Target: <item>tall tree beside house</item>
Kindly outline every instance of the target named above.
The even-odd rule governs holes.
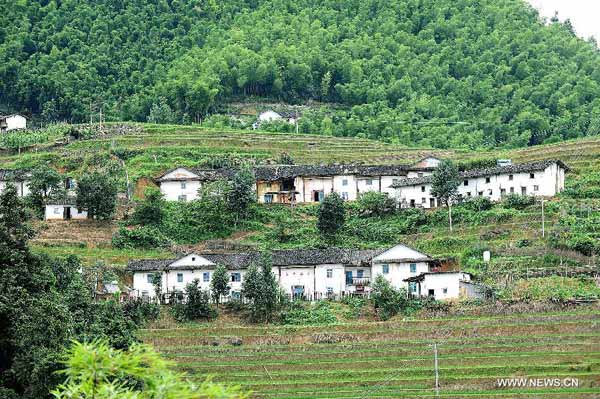
[[[209,320],[215,318],[217,314],[215,310],[211,308],[210,301],[210,293],[206,290],[201,290],[199,279],[194,279],[193,281],[187,284],[184,290],[185,294],[185,302],[177,304],[171,309],[175,318],[180,321],[186,321],[205,319]]]
[[[97,399],[147,399],[164,398],[193,399],[197,398],[216,399],[243,399],[249,397],[235,388],[229,388],[212,382],[208,380],[201,384],[195,384],[187,380],[184,375],[174,372],[175,366],[170,362],[165,360],[149,346],[137,344],[126,350],[115,350],[105,341],[99,340],[87,343],[73,342],[64,359],[61,373],[67,380],[52,392],[54,399],[90,398]]]
[[[452,222],[452,205],[458,195],[458,188],[461,182],[459,169],[451,160],[443,160],[440,164],[434,171],[432,177],[432,185],[431,194],[448,207],[449,223],[450,230],[452,231],[453,227]]]
[[[326,195],[318,210],[317,228],[323,237],[329,239],[334,238],[344,225],[346,217],[344,203],[341,197],[337,193],[333,192],[327,195]]]
[[[88,212],[88,217],[93,219],[104,220],[111,218],[115,212],[117,195],[117,187],[114,181],[109,175],[98,172],[92,172],[81,177],[78,182],[76,192],[77,196],[76,201],[77,207]]]
[[[215,269],[212,276],[210,284],[212,297],[214,302],[219,306],[220,300],[223,296],[227,295],[230,289],[229,284],[229,275],[225,266],[219,264]]]
[[[242,293],[244,298],[248,300],[248,304],[250,311],[250,317],[252,321],[259,322],[271,322],[279,305],[279,287],[275,276],[272,272],[272,263],[270,255],[264,255],[260,258],[259,265],[253,264],[249,267],[245,275],[242,285]]]
[[[135,208],[132,219],[134,223],[144,226],[159,226],[162,224],[165,214],[164,209],[165,203],[164,196],[157,188],[150,188],[145,191],[145,199]]]
[[[233,222],[233,218],[230,209],[229,197],[230,186],[228,182],[223,180],[218,180],[202,186],[199,198],[185,205],[189,214],[188,220],[191,228],[198,232],[198,236],[203,233],[209,231],[216,235],[225,235],[230,233]]]
[[[114,347],[126,348],[133,342],[136,325],[124,313],[121,304],[111,301],[96,303],[92,302],[91,288],[80,274],[81,264],[76,257],[54,258],[33,254],[28,247],[28,241],[34,233],[27,223],[27,214],[22,201],[17,195],[15,188],[9,186],[0,195],[0,397],[34,399],[47,398],[51,389],[61,382],[62,377],[56,373],[62,352],[72,339],[92,340],[98,338],[106,339]]]
[[[65,197],[64,179],[62,175],[52,168],[44,165],[36,168],[32,171],[29,183],[29,188],[30,192],[26,199],[28,203],[36,213],[37,217],[43,217],[45,203],[50,199],[59,199]]]
[[[234,214],[236,226],[241,221],[246,219],[248,216],[252,205],[256,200],[256,195],[253,190],[255,178],[253,173],[249,166],[245,166],[236,172],[230,184],[231,186],[227,198],[230,210]]]

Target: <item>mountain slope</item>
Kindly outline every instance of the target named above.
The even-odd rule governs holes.
[[[433,2],[418,0],[328,0],[316,3],[307,0],[243,1],[180,0],[148,1],[99,0],[92,3],[76,0],[7,2],[0,26],[0,93],[4,109],[41,114],[47,119],[86,120],[91,103],[101,104],[108,119],[145,120],[159,104],[171,112],[155,112],[153,118],[190,121],[213,112],[221,104],[250,96],[297,102],[316,100],[339,103],[348,107],[335,111],[309,112],[302,118],[300,130],[383,139],[402,143],[444,147],[518,147],[600,133],[600,57],[596,45],[579,39],[566,26],[556,22],[544,25],[535,11],[521,0],[440,0]]]

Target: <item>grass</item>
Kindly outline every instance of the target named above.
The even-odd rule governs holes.
[[[170,325],[164,321],[142,332],[142,340],[152,344],[168,358],[176,362],[177,368],[199,381],[209,374],[216,381],[239,385],[252,392],[254,398],[422,398],[435,396],[432,342],[438,343],[441,397],[508,398],[536,397],[585,398],[597,397],[600,380],[600,308],[592,306],[567,310],[505,315],[465,314],[440,318],[394,319],[388,322],[340,321],[332,325],[314,326],[247,325],[228,319],[211,323],[190,323],[183,325]],[[581,385],[577,388],[500,389],[496,385],[496,379],[509,377],[579,378]],[[339,337],[338,343],[318,343],[318,334]],[[233,336],[242,340],[242,346],[233,346],[228,342]]]

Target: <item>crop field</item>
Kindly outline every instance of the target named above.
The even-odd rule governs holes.
[[[473,317],[461,316],[425,319],[394,320],[386,322],[353,322],[324,326],[253,326],[217,323],[188,325],[182,327],[149,329],[143,332],[143,341],[151,344],[193,379],[201,380],[210,375],[216,381],[238,385],[251,392],[253,398],[299,399],[304,398],[415,398],[436,397],[433,343],[438,347],[439,396],[450,398],[600,398],[600,308],[590,308],[555,312]],[[497,387],[497,379],[511,377],[578,379],[578,387],[544,387],[504,388]]]

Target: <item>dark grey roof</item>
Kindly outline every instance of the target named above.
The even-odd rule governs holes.
[[[67,197],[57,198],[50,198],[46,200],[46,205],[50,206],[55,205],[64,205],[75,206],[77,201],[75,196],[65,196]]]
[[[472,274],[467,272],[465,272],[458,270],[460,271],[447,271],[429,272],[425,272],[418,275],[403,280],[403,281],[408,282],[416,282],[423,281],[426,275],[432,275],[453,274],[467,274],[471,276],[472,276]]]
[[[29,171],[22,169],[0,169],[0,181],[22,181],[27,180],[30,176]]]
[[[472,169],[460,173],[460,178],[472,178],[497,175],[506,174],[524,173],[536,171],[544,170],[549,166],[556,163],[564,169],[568,171],[569,169],[561,160],[546,160],[544,161],[540,161],[502,166],[479,169]],[[402,179],[391,185],[390,187],[395,188],[428,184],[432,182],[432,175],[415,178]]]
[[[300,176],[337,176],[341,175],[374,176],[396,176],[405,175],[410,168],[408,165],[369,165],[347,164],[342,164],[338,165],[272,165],[258,166],[253,169],[257,180],[264,181],[271,181]]]
[[[302,249],[276,250],[272,252],[272,261],[274,266],[309,266],[323,264],[331,264],[360,265],[371,260],[375,256],[386,250],[363,250],[332,248],[325,249]],[[222,264],[231,270],[244,269],[259,260],[261,255],[259,252],[250,252],[246,253],[239,253],[207,254],[199,253],[197,254],[216,264]],[[133,260],[128,263],[127,271],[152,271],[170,269],[169,265],[182,258],[174,259],[149,259]],[[205,265],[191,266],[186,265],[180,268],[185,269],[198,268],[203,269],[210,268]]]

